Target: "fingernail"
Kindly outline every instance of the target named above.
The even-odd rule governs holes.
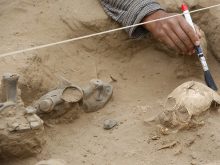
[[[199,46],[200,45],[200,41],[196,41],[195,44],[195,46]]]

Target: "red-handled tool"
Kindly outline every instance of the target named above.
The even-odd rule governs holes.
[[[210,72],[204,55],[203,52],[201,45],[195,47],[196,51],[197,54],[199,58],[202,65],[204,71],[204,75],[207,86],[216,91],[217,91],[217,87],[214,81]],[[193,21],[192,20],[189,10],[187,5],[183,3],[181,9],[182,7],[183,14],[186,20],[194,30],[195,32],[196,34],[196,32]]]

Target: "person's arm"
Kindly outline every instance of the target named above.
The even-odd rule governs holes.
[[[200,39],[201,35],[199,30],[197,26],[195,26],[196,28],[197,34],[195,33],[193,29],[187,22],[184,18],[183,16],[178,16],[176,17],[170,18],[168,19],[155,22],[143,25],[145,28],[149,30],[154,37],[154,38],[168,46],[168,47],[184,54],[192,55],[195,51],[195,46],[201,45],[200,44]],[[161,10],[154,13],[149,16],[147,16],[142,20],[145,22],[165,17],[168,17],[173,15],[176,13],[168,13],[164,11]]]
[[[155,11],[161,9],[160,5],[156,2],[153,0],[101,0],[101,3],[106,13],[110,16],[116,21],[120,23],[123,26],[127,26],[139,23],[143,20],[143,18]],[[143,26],[137,26],[139,27],[134,27],[127,29],[126,30],[131,38],[138,38],[142,37],[146,35],[147,31]]]
[[[148,31],[159,41],[165,44],[169,47],[185,54],[193,54],[194,46],[199,44],[199,34],[195,34],[192,28],[186,21],[182,16],[174,17],[173,18],[144,25],[143,26],[133,27],[126,30],[131,38],[138,38],[142,37],[146,35]],[[119,22],[123,26],[127,26],[142,22],[145,22],[173,15],[172,13],[168,13],[162,10],[160,6],[156,1],[152,0],[101,0],[101,4],[103,5],[104,9],[108,15],[112,17],[115,21]]]

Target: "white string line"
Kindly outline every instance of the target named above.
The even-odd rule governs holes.
[[[3,57],[9,56],[26,52],[35,50],[40,49],[57,45],[66,43],[75,41],[84,39],[101,35],[105,34],[122,30],[138,26],[151,23],[168,19],[179,16],[183,15],[183,13],[179,13],[181,14],[177,14],[170,16],[161,18],[153,20],[132,25],[119,28],[109,30],[92,34],[78,37],[65,40],[56,42],[43,45],[33,47],[25,49],[15,51],[7,53],[0,54],[0,58]],[[216,4],[218,5],[214,5],[191,11],[190,12],[190,13],[194,13],[213,8],[218,7],[220,6],[220,4]]]

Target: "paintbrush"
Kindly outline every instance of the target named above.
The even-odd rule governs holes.
[[[216,85],[209,70],[209,68],[204,55],[203,50],[201,46],[202,45],[195,47],[196,51],[197,54],[199,58],[203,68],[204,73],[205,81],[207,85],[207,86],[216,91],[218,90]],[[183,14],[186,20],[194,30],[196,32],[191,16],[187,5],[184,3],[182,3],[182,8]]]

